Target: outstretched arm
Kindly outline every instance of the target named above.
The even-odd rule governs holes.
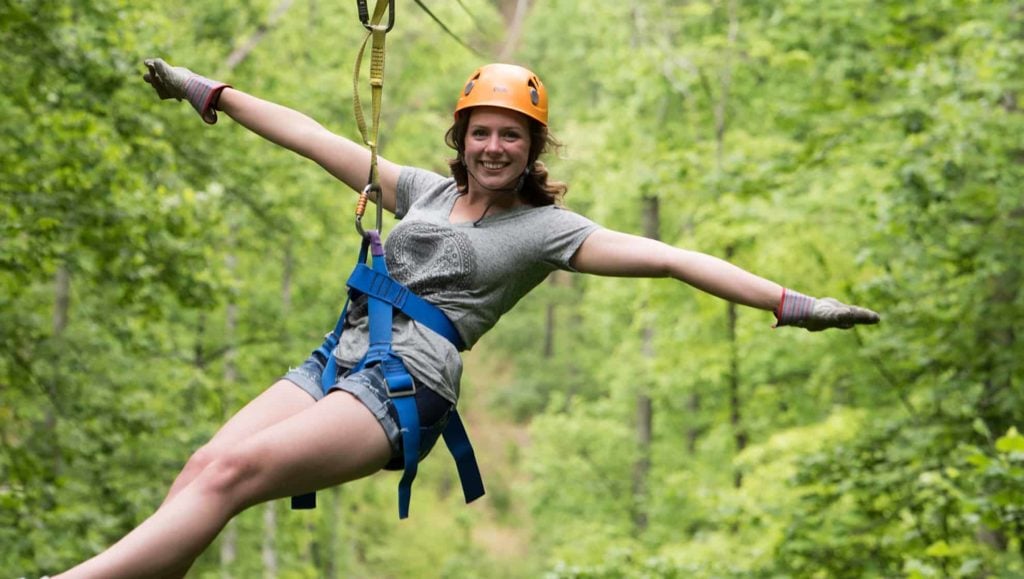
[[[577,251],[571,265],[580,272],[609,276],[632,277],[672,277],[705,292],[735,303],[765,310],[775,310],[779,304],[783,289],[779,284],[757,276],[721,259],[706,254],[677,248],[659,241],[606,229],[600,229],[589,236]]]
[[[328,130],[315,120],[300,112],[253,96],[232,88],[227,88],[221,93],[218,108],[240,124],[257,134],[277,144],[314,161],[334,176],[356,191],[360,191],[365,187],[370,165],[370,154],[368,149]],[[395,209],[395,195],[400,167],[382,158],[378,158],[378,167],[383,193],[383,207],[392,213]]]
[[[794,325],[815,331],[833,327],[848,328],[858,324],[873,324],[879,321],[879,315],[868,309],[843,304],[831,298],[815,299],[784,288],[778,284],[746,271],[726,261],[702,253],[676,248],[659,241],[602,228],[590,235],[578,249],[570,264],[580,272],[609,276],[640,277],[671,277],[710,294],[735,303],[774,312],[781,325]]]
[[[272,142],[314,161],[335,177],[356,191],[361,191],[366,184],[370,166],[370,153],[365,147],[328,130],[315,120],[300,112],[256,97],[217,82],[201,77],[182,67],[173,67],[160,59],[147,59],[145,63],[149,72],[143,78],[154,87],[161,98],[188,99],[207,123],[216,122],[215,109],[224,112],[241,125]],[[383,208],[393,212],[395,208],[395,195],[400,166],[378,157],[378,168],[382,189]]]

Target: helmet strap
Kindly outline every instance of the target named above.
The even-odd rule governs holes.
[[[526,178],[531,174],[528,166],[517,179],[516,184],[514,188],[507,188],[493,189],[482,185],[470,171],[467,166],[467,172],[471,178],[476,181],[479,186],[490,191],[519,194],[522,190],[525,184]],[[478,227],[479,223],[484,219],[494,204],[498,200],[492,197],[478,219],[473,222],[473,227]]]
[[[529,176],[530,172],[529,166],[527,166],[519,177],[515,190],[517,194],[522,192],[527,177]]]

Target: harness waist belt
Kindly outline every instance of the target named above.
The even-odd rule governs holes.
[[[413,320],[426,326],[449,341],[461,352],[466,349],[462,339],[454,325],[440,309],[423,299],[389,276],[373,270],[361,262],[355,267],[346,284],[355,291],[378,299],[390,304]]]

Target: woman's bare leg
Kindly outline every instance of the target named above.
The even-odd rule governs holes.
[[[193,454],[180,472],[171,486],[161,506],[165,504],[186,486],[209,464],[223,452],[230,449],[254,433],[302,411],[315,403],[312,397],[302,389],[286,380],[279,380],[241,409],[220,428],[211,440]]]
[[[351,395],[338,391],[304,410],[248,436],[203,469],[166,504],[138,527],[106,551],[60,576],[66,579],[89,578],[180,577],[214,539],[231,517],[250,506],[267,500],[300,494],[363,477],[380,470],[390,458],[391,448],[382,428],[370,411]]]

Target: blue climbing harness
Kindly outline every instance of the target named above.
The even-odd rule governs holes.
[[[325,393],[336,384],[338,367],[333,352],[340,340],[349,302],[363,294],[368,298],[369,348],[365,355],[350,371],[355,372],[378,365],[384,376],[387,391],[397,411],[402,438],[404,471],[399,484],[399,518],[408,518],[412,482],[416,476],[420,453],[420,425],[415,397],[416,385],[401,359],[392,349],[392,322],[395,309],[447,339],[460,351],[466,348],[456,328],[441,310],[421,298],[391,277],[387,270],[383,247],[378,230],[365,231],[357,264],[347,282],[349,296],[333,331],[327,334],[323,343],[315,352],[327,362],[320,382]],[[482,479],[467,433],[457,411],[453,408],[441,435],[455,460],[467,504],[485,494]],[[315,492],[292,498],[292,509],[315,508]],[[372,255],[372,267],[366,265],[368,254]]]
[[[377,149],[381,97],[383,86],[385,35],[394,25],[394,0],[378,0],[371,14],[365,0],[357,0],[361,23],[368,32],[356,61],[353,99],[357,126],[370,155],[368,184],[360,195],[356,208],[355,225],[363,239],[357,264],[348,281],[349,295],[334,330],[326,335],[323,344],[313,353],[326,362],[321,382],[325,395],[337,382],[338,367],[333,352],[340,339],[350,301],[361,295],[368,297],[369,349],[352,371],[356,372],[376,365],[382,370],[388,394],[396,408],[402,439],[404,472],[399,484],[399,517],[407,519],[413,481],[416,475],[420,452],[420,425],[415,396],[416,385],[401,359],[392,349],[392,322],[395,309],[446,338],[460,351],[466,349],[459,333],[442,311],[424,300],[390,277],[387,270],[381,238],[382,224],[382,208]],[[456,462],[466,502],[470,502],[485,494],[472,446],[457,411],[452,407],[442,435]],[[367,128],[358,91],[360,66],[366,44],[372,38],[370,76],[372,112],[372,126]],[[377,229],[364,231],[361,221],[371,192],[375,193]],[[292,498],[292,509],[316,508],[315,492]],[[368,253],[372,254],[372,268],[366,265]],[[389,16],[387,26],[383,25],[385,13]]]

